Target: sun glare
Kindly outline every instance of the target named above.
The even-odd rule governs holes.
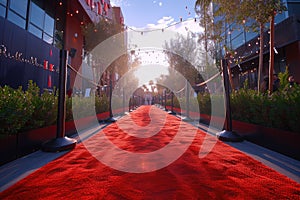
[[[134,74],[135,74],[139,81],[139,85],[145,85],[149,88],[148,84],[150,80],[154,82],[154,84],[156,84],[156,80],[162,75],[168,75],[168,68],[169,64],[167,60],[166,56],[163,52],[159,51],[152,51],[148,50],[150,51],[139,52],[137,56],[139,60],[140,63],[137,67]]]

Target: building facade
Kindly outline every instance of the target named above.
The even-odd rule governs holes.
[[[25,90],[29,80],[33,80],[40,88],[52,90],[54,86],[58,87],[58,71],[60,50],[65,49],[69,51],[68,64],[72,66],[73,70],[68,69],[68,88],[73,88],[76,74],[81,73],[80,68],[82,64],[83,55],[85,54],[84,45],[84,37],[82,29],[85,25],[92,23],[96,23],[105,18],[109,20],[116,20],[116,16],[109,0],[70,0],[66,1],[60,0],[0,0],[0,64],[0,86],[7,85],[16,88],[22,85]],[[119,21],[123,21],[123,16],[119,10]]]
[[[220,45],[219,50],[220,48],[219,54],[224,56],[226,52],[220,47],[226,46],[234,52],[229,60],[232,71],[232,75],[235,87],[237,89],[243,86],[245,80],[247,80],[251,88],[257,88],[257,79],[258,75],[257,71],[259,58],[259,33],[249,30],[247,25],[252,22],[245,21],[245,25],[227,24],[224,27],[226,31],[222,34],[225,39]],[[283,2],[287,8],[287,11],[279,13],[275,16],[275,45],[274,49],[275,54],[274,63],[274,73],[284,72],[287,66],[288,67],[289,73],[295,77],[295,81],[300,82],[300,4],[300,0],[283,0]],[[269,24],[266,24],[266,29],[264,36],[264,47],[263,51],[264,55],[264,66],[262,72],[262,77],[268,76],[269,60],[269,32],[268,28]]]

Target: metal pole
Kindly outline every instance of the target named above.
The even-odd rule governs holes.
[[[59,79],[59,93],[58,104],[57,121],[57,125],[56,138],[53,139],[42,144],[42,150],[44,151],[51,152],[55,152],[67,150],[72,149],[76,146],[77,140],[71,138],[65,137],[65,129],[66,107],[66,84],[67,66],[67,62],[68,52],[65,50],[61,50],[60,54],[60,58]]]
[[[112,73],[110,73],[109,88],[109,118],[105,121],[108,122],[115,122],[117,121],[113,118],[112,107],[112,88],[113,90],[112,81]]]
[[[123,88],[123,92],[122,90],[123,96],[122,100],[123,108],[123,113],[125,113],[125,95],[124,86]]]
[[[164,90],[164,103],[165,111],[167,111],[167,92],[168,91]]]
[[[227,68],[227,60],[223,59],[222,61],[223,69],[224,86],[225,92],[225,102],[226,110],[225,108],[226,120],[226,130],[228,131],[232,131],[232,123],[231,110],[230,99],[229,78]]]
[[[243,138],[234,132],[232,131],[232,127],[231,108],[230,103],[229,84],[229,80],[227,66],[227,61],[226,59],[222,59],[221,65],[223,72],[223,76],[225,95],[225,104],[224,102],[225,110],[225,130],[221,131],[222,132],[217,133],[217,138],[224,141],[236,142],[240,142],[243,141]]]
[[[187,87],[186,96],[187,94],[186,99],[188,100],[186,100],[187,114],[186,112],[187,118],[189,118],[189,114],[190,108],[189,110],[190,98],[189,94],[190,96],[190,90],[189,83],[186,79],[186,89]]]
[[[68,52],[64,50],[62,50],[60,56],[59,83],[59,93],[58,104],[57,123],[57,130],[56,137],[58,138],[60,137],[61,138],[65,136],[65,128],[66,108],[66,83],[67,65],[68,59],[67,61]]]
[[[171,98],[172,96],[171,101],[171,113],[169,114],[175,115],[176,113],[174,111],[174,93],[172,91],[171,95],[172,94]]]

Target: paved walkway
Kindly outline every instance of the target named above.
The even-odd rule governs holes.
[[[51,153],[38,151],[31,154],[1,166],[0,167],[0,192],[3,191],[18,181],[22,179],[35,171],[49,162],[63,155],[68,152]],[[278,172],[290,178],[299,183],[300,183],[300,161],[291,158],[246,141],[238,143],[227,143],[236,148],[268,166],[272,168]],[[108,124],[100,124],[100,126],[95,127],[85,130],[84,134],[87,138],[95,134],[101,129],[105,128]],[[193,122],[189,122],[198,128],[207,132],[208,128],[206,125]],[[210,130],[209,134],[215,135],[219,131],[211,129]],[[75,139],[78,136],[74,135]]]

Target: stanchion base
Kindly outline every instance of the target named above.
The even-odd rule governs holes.
[[[56,152],[69,150],[75,148],[77,141],[78,140],[66,137],[61,137],[63,138],[56,138],[42,144],[42,151],[49,152]]]
[[[105,122],[110,123],[115,123],[117,120],[115,118],[111,117],[107,119],[106,118]]]
[[[182,119],[181,117],[182,121],[186,122],[190,122],[195,121],[189,117],[182,117]]]
[[[176,112],[170,111],[168,111],[168,114],[172,115],[176,115]]]
[[[223,141],[232,142],[242,142],[244,139],[240,136],[234,132],[225,130],[222,131],[216,134],[218,139]]]

